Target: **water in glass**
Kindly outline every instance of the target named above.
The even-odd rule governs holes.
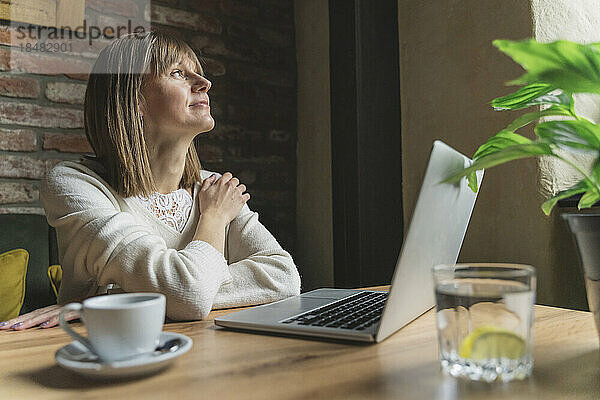
[[[533,306],[535,299],[535,289],[530,283],[494,277],[492,272],[480,276],[445,279],[437,281],[435,291],[440,358],[443,370],[453,376],[461,376],[476,380],[488,381],[522,379],[530,375],[533,366],[532,353],[532,338]]]

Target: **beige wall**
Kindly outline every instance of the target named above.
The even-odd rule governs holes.
[[[531,4],[535,39],[541,42],[549,42],[562,39],[585,43],[600,41],[600,8],[597,0],[532,0]],[[555,214],[550,238],[552,254],[551,266],[554,277],[553,293],[557,304],[568,306],[580,307],[585,305],[582,273],[579,268],[577,257],[571,238],[565,223]],[[539,160],[538,166],[540,175],[540,192],[547,197],[571,186],[580,179],[580,175],[558,160],[550,157]],[[600,97],[587,94],[574,95],[576,113],[596,122],[600,121]],[[582,164],[591,167],[594,158],[581,153],[580,155],[569,156]]]
[[[541,0],[531,2],[520,0],[442,0],[430,1],[398,0],[400,52],[403,185],[405,227],[410,220],[433,140],[440,139],[471,156],[478,145],[504,127],[517,116],[513,113],[492,111],[488,101],[515,90],[503,83],[522,74],[522,69],[492,46],[491,41],[498,38],[517,39],[531,37],[541,29],[542,17],[534,27],[535,10],[548,10]],[[538,302],[573,307],[582,307],[585,303],[585,294],[574,248],[566,226],[556,210],[551,217],[545,217],[539,208],[544,198],[539,189],[541,172],[536,160],[522,160],[487,171],[459,260],[528,263],[538,268]],[[296,0],[298,68],[298,247],[305,286],[331,285],[333,278],[333,262],[331,240],[330,178],[328,36],[327,0]],[[545,31],[553,31],[550,23]],[[572,2],[563,0],[564,7]]]
[[[516,117],[514,113],[493,111],[489,105],[491,99],[512,92],[515,88],[505,87],[503,83],[522,74],[522,69],[490,44],[494,38],[519,39],[532,37],[534,28],[531,4],[523,0],[463,1],[416,2],[408,0],[399,0],[403,167],[405,221],[410,218],[432,141],[439,138],[468,155],[472,155],[477,145],[500,130]],[[550,217],[545,217],[539,208],[544,198],[539,190],[540,171],[535,160],[521,160],[487,171],[460,256],[460,261],[484,261],[528,263],[538,269],[538,299],[540,303],[568,306],[583,306],[585,296],[570,237],[557,211]]]
[[[297,231],[296,260],[302,275],[302,286],[303,290],[321,286],[329,286],[333,284],[333,255],[331,169],[329,72],[329,43],[328,0],[295,0],[297,65],[298,71],[298,94],[297,203]]]

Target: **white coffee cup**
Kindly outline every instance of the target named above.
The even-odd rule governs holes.
[[[59,317],[60,326],[71,336],[99,357],[102,361],[109,362],[132,357],[139,354],[153,351],[159,343],[159,338],[162,331],[165,315],[165,307],[166,301],[164,295],[157,293],[125,293],[121,294],[99,296],[86,299],[81,303],[69,303],[62,308]],[[70,311],[78,311],[80,316],[86,327],[88,334],[87,338],[80,335],[74,331],[65,320],[65,314]]]

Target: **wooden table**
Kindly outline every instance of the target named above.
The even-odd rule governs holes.
[[[338,343],[227,331],[212,324],[215,317],[232,311],[215,311],[204,321],[166,324],[165,330],[186,334],[194,340],[193,348],[174,362],[171,367],[158,374],[134,380],[115,382],[99,382],[87,380],[59,367],[54,360],[54,352],[72,340],[60,328],[38,329],[22,332],[0,332],[0,399],[173,399],[371,399],[524,399],[600,399],[600,361],[599,342],[591,313],[541,306],[535,306],[535,326],[534,371],[532,377],[524,381],[504,384],[488,384],[457,379],[441,374],[439,365],[434,312],[430,311],[380,344],[372,345]],[[82,324],[74,324],[77,331],[84,332]]]

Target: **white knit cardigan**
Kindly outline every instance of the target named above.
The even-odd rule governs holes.
[[[157,218],[134,197],[122,198],[94,171],[81,163],[62,162],[50,171],[42,185],[40,196],[49,224],[56,227],[60,261],[64,272],[59,294],[59,303],[63,304],[106,292],[109,285],[116,284],[126,292],[150,291],[163,293],[166,297],[166,313],[169,318],[179,320],[205,319],[211,309],[267,303],[300,293],[300,277],[291,255],[283,249],[272,235],[258,220],[258,214],[244,205],[240,213],[226,228],[225,256],[205,241],[192,240],[199,216],[196,197],[201,184],[197,183],[194,192],[194,205],[186,226],[181,233]],[[202,180],[213,172],[201,171]]]

